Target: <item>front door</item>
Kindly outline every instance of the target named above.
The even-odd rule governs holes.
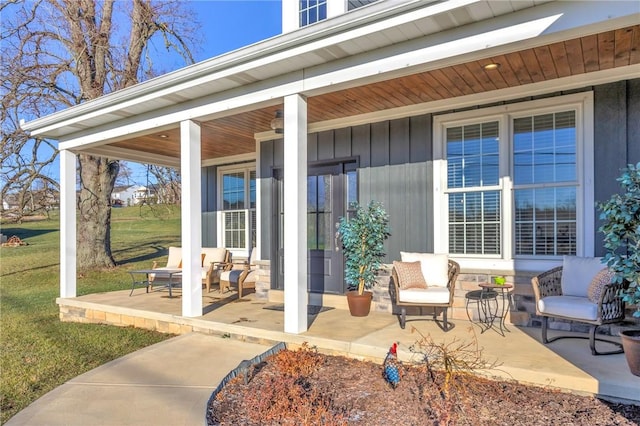
[[[336,239],[336,226],[341,216],[348,214],[347,207],[351,202],[357,200],[357,188],[355,163],[336,163],[328,165],[318,165],[310,167],[308,171],[307,186],[308,280],[308,291],[315,293],[326,293],[341,294],[345,293],[343,256]],[[275,221],[277,241],[276,270],[274,274],[276,281],[276,288],[284,289],[284,274],[286,270],[283,260],[283,228],[285,224],[282,199],[282,184],[281,173],[275,173],[276,191],[274,203],[278,210]]]
[[[315,293],[344,293],[343,276],[343,258],[342,253],[336,250],[335,231],[335,225],[344,213],[344,193],[341,169],[340,165],[316,167],[309,170],[307,181],[307,222],[308,244],[308,278],[309,291]]]

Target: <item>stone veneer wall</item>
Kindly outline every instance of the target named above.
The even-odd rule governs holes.
[[[506,317],[506,322],[518,326],[541,327],[541,320],[535,313],[535,299],[530,279],[536,274],[531,272],[506,273],[502,271],[464,271],[459,274],[455,286],[453,306],[449,313],[449,319],[468,320],[469,316],[475,320],[479,319],[475,302],[469,304],[469,314],[467,313],[466,300],[466,295],[469,291],[480,290],[479,283],[490,282],[496,276],[504,276],[507,283],[512,283],[514,287],[511,292],[511,304]],[[389,290],[391,283],[391,264],[384,264],[378,275],[377,282],[373,289],[373,301],[372,310],[379,312],[385,312],[394,313]],[[256,285],[256,299],[269,300],[270,282],[270,267],[269,261],[258,261],[260,271]],[[550,319],[549,324],[550,329],[571,331],[588,332],[590,326],[581,323]],[[600,333],[616,335],[620,326],[612,325],[604,325],[599,328]],[[631,318],[631,310],[626,317]]]
[[[256,299],[263,300],[268,300],[269,296],[269,292],[271,287],[270,270],[270,261],[266,260],[260,260],[255,262],[258,269],[255,287],[256,295]]]

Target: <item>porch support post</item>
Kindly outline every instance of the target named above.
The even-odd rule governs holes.
[[[284,97],[284,215],[286,222],[284,229],[284,300],[285,304],[284,317],[284,331],[290,333],[301,333],[307,330],[307,304],[308,300],[307,289],[307,208],[306,204],[307,192],[307,108],[306,97],[296,94]]]
[[[187,120],[180,123],[181,165],[181,191],[182,195],[181,212],[182,258],[182,315],[186,317],[197,317],[202,315],[202,286],[201,267],[202,228],[201,213],[202,204],[201,185],[201,130],[199,124],[192,121]]]
[[[76,297],[77,293],[76,278],[77,267],[76,214],[76,162],[77,156],[72,152],[68,150],[61,150],[59,154],[60,158],[60,298],[71,298]]]

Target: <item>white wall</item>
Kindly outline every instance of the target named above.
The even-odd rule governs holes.
[[[293,31],[299,28],[299,8],[300,0],[282,0],[282,32],[284,33]],[[327,0],[327,19],[343,14],[347,11],[347,0]]]

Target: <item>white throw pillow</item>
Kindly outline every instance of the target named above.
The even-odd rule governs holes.
[[[601,261],[601,257],[589,257],[563,256],[563,265],[561,284],[562,294],[566,296],[571,296],[588,297],[588,287],[595,276],[604,266]]]
[[[176,268],[181,269],[182,258],[181,251],[181,247],[170,246],[169,251],[167,263],[166,268]]]
[[[448,256],[444,254],[422,253],[400,252],[402,262],[411,262],[420,261],[423,276],[429,287],[446,287],[448,283]]]

